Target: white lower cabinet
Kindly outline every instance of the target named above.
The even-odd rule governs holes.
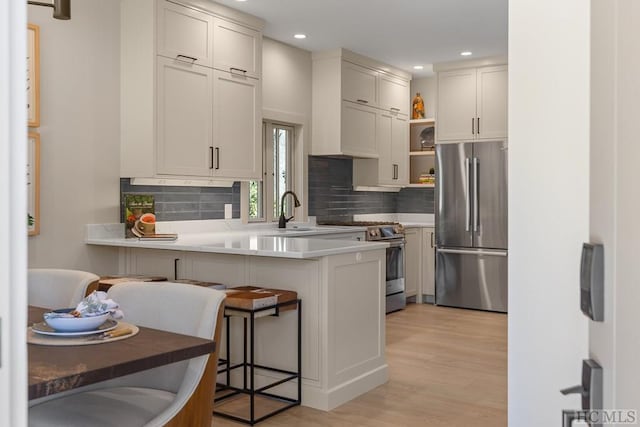
[[[421,278],[420,287],[422,296],[435,297],[435,229],[432,227],[426,227],[421,229],[422,235],[422,249]]]
[[[422,302],[424,297],[433,297],[435,294],[435,267],[434,228],[430,227],[423,228],[406,228],[405,235],[406,242],[405,247],[406,251],[405,292],[407,297],[411,297],[416,296],[416,302]]]
[[[125,274],[135,274],[159,276],[163,276],[170,280],[190,278],[190,266],[186,252],[148,249],[127,249],[128,254],[125,259]]]
[[[173,281],[176,266],[178,278],[222,283],[232,287],[239,285],[250,285],[297,291],[302,303],[302,405],[328,411],[388,381],[388,367],[385,359],[384,294],[386,256],[384,248],[368,251],[324,256],[311,259],[303,259],[132,248],[125,248],[124,255],[125,274],[163,275]],[[255,349],[257,361],[262,365],[291,370],[296,367],[297,316],[295,311],[285,311],[277,317],[269,316],[257,319]],[[235,347],[242,342],[242,322],[231,322],[232,362],[240,361],[243,353]],[[279,374],[257,370],[256,383],[258,387],[280,378]],[[297,390],[296,384],[287,383],[281,386],[282,394],[294,396]],[[221,351],[225,354],[224,339]]]
[[[421,280],[421,267],[420,263],[421,259],[421,248],[422,236],[421,229],[417,228],[409,228],[405,230],[405,237],[406,241],[405,246],[405,292],[407,297],[412,297],[418,295],[419,284]]]

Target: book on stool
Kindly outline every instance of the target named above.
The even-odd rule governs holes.
[[[277,289],[264,288],[253,286],[238,286],[240,287],[229,288],[225,290],[227,297],[225,302],[226,306],[226,312],[242,316],[247,313],[243,311],[234,310],[232,309],[253,310],[258,310],[263,308],[297,300],[297,292]],[[276,314],[277,312],[296,309],[297,304],[291,302],[291,304],[280,306],[277,310],[275,307],[271,309],[257,312],[255,316],[259,317]]]

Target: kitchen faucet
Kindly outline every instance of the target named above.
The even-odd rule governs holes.
[[[280,204],[281,210],[279,219],[279,223],[278,228],[286,228],[286,223],[295,217],[293,215],[289,218],[285,218],[284,211],[284,200],[287,195],[290,194],[294,197],[294,207],[300,207],[301,205],[296,194],[292,191],[285,191],[281,198]]]

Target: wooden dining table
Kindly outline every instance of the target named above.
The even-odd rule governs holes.
[[[143,327],[139,327],[139,333],[129,338],[111,342],[104,342],[94,345],[72,346],[52,346],[28,344],[28,370],[29,376],[28,395],[30,400],[46,396],[114,378],[212,353],[215,349],[215,341]],[[39,307],[29,306],[28,315],[29,325],[43,321],[43,313],[49,310]]]

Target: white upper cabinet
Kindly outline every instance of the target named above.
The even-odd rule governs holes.
[[[496,67],[488,67],[477,69],[477,76],[478,87],[477,98],[477,112],[478,120],[476,134],[479,139],[484,139],[507,138],[508,80],[507,66],[498,66]]]
[[[260,112],[261,85],[258,79],[223,71],[214,70],[214,91],[215,97],[213,121],[214,135],[213,141],[214,159],[214,176],[242,179],[262,179],[261,110]]]
[[[393,168],[391,160],[392,143],[391,126],[380,129],[386,125],[380,121],[391,120],[380,115],[384,112],[398,114],[403,108],[407,111],[410,75],[402,71],[344,49],[339,49],[334,51],[313,53],[312,89],[312,155],[342,155],[360,158],[377,159],[381,156],[389,168]],[[377,185],[377,164],[374,175],[371,179]],[[402,176],[404,172],[399,172],[395,175]],[[408,130],[405,134],[408,143]],[[408,155],[408,149],[402,154]],[[399,161],[397,168],[402,168]]]
[[[158,58],[157,91],[157,173],[163,175],[194,176],[207,176],[211,174],[212,166],[210,151],[212,144],[212,128],[213,104],[211,95],[213,69],[187,64],[177,60],[166,58]]]
[[[377,111],[371,107],[357,103],[342,101],[342,132],[341,136],[343,153],[353,156],[362,157],[378,157],[378,148],[376,134]]]
[[[159,5],[157,12],[157,54],[163,56],[193,63],[198,65],[211,67],[213,63],[213,46],[214,20],[212,16],[190,8],[166,1]]]
[[[382,73],[379,77],[379,105],[381,109],[404,114],[409,115],[410,86],[407,80],[398,79]]]
[[[437,140],[462,140],[475,138],[476,104],[476,69],[464,69],[439,73],[438,78]]]
[[[438,72],[438,78],[437,141],[507,138],[507,65],[494,66]]]
[[[121,1],[121,177],[166,178],[244,180],[261,178],[262,161],[261,126],[261,65],[262,21],[212,2],[190,1],[179,4],[165,0]]]
[[[213,52],[214,50],[213,63],[215,68],[224,71],[244,74],[249,77],[260,78],[261,72],[262,50],[262,40],[261,33],[255,30],[217,17],[214,21]]]
[[[364,104],[373,107],[377,107],[377,84],[378,72],[343,60],[342,65],[342,94],[343,100]]]
[[[408,135],[408,116],[392,112],[382,112],[379,114],[378,135],[379,154],[378,163],[378,184],[386,185],[403,186],[408,184],[408,169],[407,165],[408,161],[409,144]]]

